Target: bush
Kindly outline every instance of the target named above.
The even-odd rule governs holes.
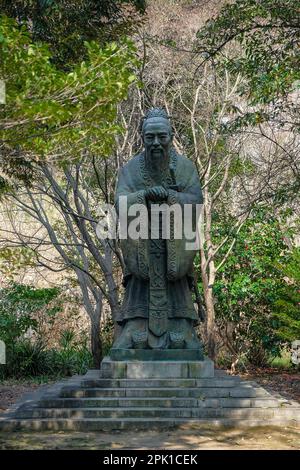
[[[61,334],[60,345],[60,349],[56,350],[51,350],[49,353],[51,360],[52,373],[55,374],[65,376],[76,374],[84,374],[88,369],[92,367],[93,361],[92,355],[87,346],[87,338],[83,338],[82,342],[76,342],[74,333],[70,330],[66,330]]]
[[[66,330],[61,334],[59,348],[47,350],[42,339],[34,339],[33,333],[38,331],[38,322],[32,315],[46,308],[51,313],[56,307],[50,304],[59,295],[59,289],[55,288],[47,289],[37,289],[31,286],[12,283],[7,287],[0,290],[0,338],[6,343],[6,364],[0,368],[0,376],[4,378],[13,377],[17,378],[28,377],[34,377],[42,375],[55,376],[65,376],[85,373],[92,365],[92,356],[87,346],[87,339],[83,338],[80,342],[76,341],[74,332]],[[30,332],[32,337],[26,337]]]
[[[281,226],[277,218],[264,207],[258,207],[242,227],[232,251],[226,262],[220,270],[220,276],[214,285],[215,306],[219,335],[230,353],[234,362],[238,357],[254,365],[262,366],[267,364],[270,355],[277,356],[283,341],[277,333],[279,319],[273,314],[274,306],[282,294],[282,288],[285,283],[278,264],[285,265],[288,257],[288,248],[285,244]],[[225,236],[223,232],[226,228],[221,220],[220,225],[216,227],[216,237]]]
[[[38,343],[33,343],[28,340],[17,342],[14,348],[9,348],[7,352],[7,363],[0,368],[0,378],[4,379],[13,377],[19,379],[21,378],[42,376],[55,377],[55,378],[69,376],[76,374],[84,374],[93,364],[91,352],[84,346],[64,348],[59,350],[45,350],[42,345]]]
[[[43,346],[40,342],[33,343],[27,339],[16,342],[13,346],[10,345],[7,349],[6,360],[7,360],[6,364],[0,368],[0,374],[1,378],[15,377],[13,378],[32,377],[42,375],[49,375],[51,368],[51,364],[49,354],[48,352],[44,350]]]
[[[48,306],[52,300],[58,296],[59,292],[59,288],[49,288],[37,289],[31,286],[12,283],[4,288],[0,289],[0,337],[5,343],[7,348],[12,347],[16,341],[23,340],[28,330],[36,331],[38,327],[38,323],[33,314]]]
[[[287,260],[286,264],[277,264],[278,269],[280,270],[285,281],[279,292],[278,299],[274,302],[273,307],[274,317],[277,321],[278,325],[276,332],[281,340],[291,342],[300,339],[300,248],[294,248]]]
[[[288,348],[284,347],[286,348],[282,348],[279,355],[275,357],[270,357],[268,362],[270,366],[275,368],[282,369],[292,369],[293,365],[291,361],[291,353]]]

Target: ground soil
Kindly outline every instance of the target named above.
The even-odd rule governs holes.
[[[40,384],[35,384],[30,382],[18,383],[12,383],[6,382],[4,385],[0,384],[0,413],[3,412],[22,397],[23,394],[34,390],[38,388]]]
[[[300,403],[300,372],[294,371],[284,371],[276,369],[271,368],[267,368],[261,369],[256,368],[240,375],[242,379],[250,380],[254,380],[263,387],[270,392],[275,394],[279,394],[286,398],[295,400]]]
[[[300,429],[290,428],[274,428],[270,427],[245,429],[213,429],[203,428],[196,425],[187,425],[179,429],[167,431],[154,431],[132,432],[124,431],[111,433],[97,432],[89,433],[69,432],[19,433],[0,433],[0,450],[16,449],[80,449],[103,450],[125,449],[168,450],[175,449],[196,450],[204,449],[227,450],[274,450],[300,450]]]

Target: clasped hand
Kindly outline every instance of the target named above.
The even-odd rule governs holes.
[[[167,199],[168,197],[168,190],[166,189],[162,186],[154,186],[154,187],[147,189],[145,195],[146,199],[150,200],[154,202],[159,201],[163,201]]]

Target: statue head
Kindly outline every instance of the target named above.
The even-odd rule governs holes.
[[[144,117],[141,128],[142,134],[142,139],[145,147],[146,157],[150,159],[152,162],[157,163],[162,160],[167,160],[169,156],[169,151],[172,143],[173,133],[170,118],[164,109],[160,108],[153,108],[148,111]]]

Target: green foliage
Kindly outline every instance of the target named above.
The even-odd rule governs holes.
[[[274,367],[280,369],[292,369],[293,365],[291,361],[291,353],[289,349],[287,348],[282,348],[280,351],[280,356],[272,357],[273,356],[270,357],[268,362],[271,367]]]
[[[80,343],[73,341],[59,349],[47,350],[41,342],[31,341],[28,339],[22,339],[11,346],[7,348],[7,361],[6,365],[2,366],[0,370],[0,376],[2,379],[10,377],[19,378],[44,376],[51,377],[63,377],[78,374],[84,374],[88,369],[92,367],[93,362],[91,353],[84,342]]]
[[[28,338],[28,329],[32,333],[38,331],[38,323],[33,314],[45,309],[50,318],[59,308],[59,304],[52,306],[59,293],[59,288],[48,288],[38,289],[30,286],[11,283],[9,286],[0,290],[0,339],[4,341],[6,345],[7,364],[1,367],[0,372],[2,378],[9,377],[19,378],[24,377],[33,377],[42,375],[51,376],[65,376],[75,374],[84,374],[92,365],[92,356],[87,346],[87,338],[83,337],[80,341],[76,340],[74,332],[66,329],[62,334],[60,340],[60,345],[58,349],[46,349],[42,337]]]
[[[260,125],[265,122],[276,122],[276,126],[286,127],[298,132],[299,128],[298,110],[295,97],[299,90],[300,76],[300,37],[299,32],[300,10],[300,0],[236,0],[231,4],[224,6],[218,16],[210,20],[198,31],[195,49],[202,58],[202,63],[210,59],[221,74],[226,70],[234,76],[239,75],[242,79],[238,91],[242,98],[248,102],[248,108],[245,113],[239,108],[232,116],[231,121],[224,126],[229,133],[234,133],[243,128]]]
[[[93,362],[92,355],[87,346],[87,341],[84,337],[80,342],[76,341],[75,336],[73,331],[67,329],[62,333],[60,341],[60,349],[52,350],[48,352],[51,364],[51,369],[50,371],[52,374],[66,376],[76,374],[84,374],[88,369],[92,367]]]
[[[96,41],[101,44],[115,40],[134,31],[141,20],[135,11],[142,13],[145,8],[145,2],[141,0],[42,0],[35,1],[29,0],[19,0],[11,2],[11,0],[0,0],[1,12],[17,20],[19,24],[30,25],[34,42],[48,42],[55,63],[61,68],[66,68],[72,63],[79,62],[87,58],[86,41]],[[129,13],[123,6],[133,6]]]
[[[35,256],[34,252],[30,248],[24,247],[7,247],[3,248],[0,248],[0,272],[7,280],[12,279],[18,274],[20,270],[35,265]],[[1,186],[0,188],[0,196],[1,194]],[[5,190],[2,191],[5,193]]]
[[[251,363],[260,365],[266,362],[269,354],[276,354],[280,345],[280,341],[276,332],[279,323],[272,313],[272,305],[280,298],[283,282],[282,274],[276,264],[280,263],[285,264],[287,257],[287,249],[279,222],[273,214],[267,208],[257,207],[240,231],[232,251],[226,262],[220,270],[220,277],[216,280],[213,291],[216,301],[216,311],[220,334],[227,345],[237,356],[242,355]],[[214,236],[216,240],[225,235],[228,230],[222,218],[216,223]],[[221,260],[228,247],[224,246],[220,251],[219,256]]]
[[[43,375],[47,375],[51,369],[51,363],[49,354],[45,350],[41,342],[32,342],[28,339],[23,339],[18,341],[13,344],[9,344],[7,348],[6,357],[7,362],[0,370],[0,377],[3,378],[12,377],[16,378],[31,377]]]
[[[59,295],[59,288],[51,288],[37,289],[31,286],[23,285],[12,283],[8,287],[0,289],[0,337],[6,344],[8,348],[13,347],[16,342],[24,337],[29,328],[33,331],[36,331],[38,325],[36,319],[32,317],[34,313],[46,307],[54,299]]]
[[[274,310],[274,318],[276,318],[278,322],[278,327],[276,331],[280,338],[285,341],[291,342],[300,338],[300,248],[294,248],[287,260],[286,264],[278,263],[277,267],[280,271],[285,281],[279,292],[279,298],[274,303],[273,312]]]
[[[0,76],[6,83],[6,105],[0,105],[0,131],[1,153],[0,164],[5,180],[1,183],[5,187],[13,176],[28,183],[34,174],[33,162],[38,164],[46,161],[55,161],[62,165],[67,162],[76,161],[85,152],[103,156],[110,155],[114,141],[114,135],[121,130],[115,123],[117,104],[126,97],[128,88],[135,79],[134,68],[137,64],[136,53],[132,42],[124,39],[119,44],[111,43],[102,49],[94,42],[85,43],[88,58],[76,66],[68,73],[59,70],[50,62],[50,55],[47,45],[40,43],[34,43],[25,27],[19,27],[15,21],[5,16],[0,16]]]
[[[208,21],[204,27],[197,34],[198,38],[196,49],[201,52],[232,72],[241,74],[245,79],[240,90],[241,94],[248,98],[251,105],[266,104],[276,104],[272,109],[273,116],[278,114],[279,110],[294,106],[286,100],[286,95],[299,88],[300,70],[300,56],[299,52],[300,36],[299,26],[300,16],[300,0],[236,0],[231,4],[225,5],[217,17]],[[245,116],[246,121],[262,121],[268,119],[268,114],[256,111]],[[224,59],[224,48],[230,44],[230,49]],[[238,47],[232,47],[235,43]]]

